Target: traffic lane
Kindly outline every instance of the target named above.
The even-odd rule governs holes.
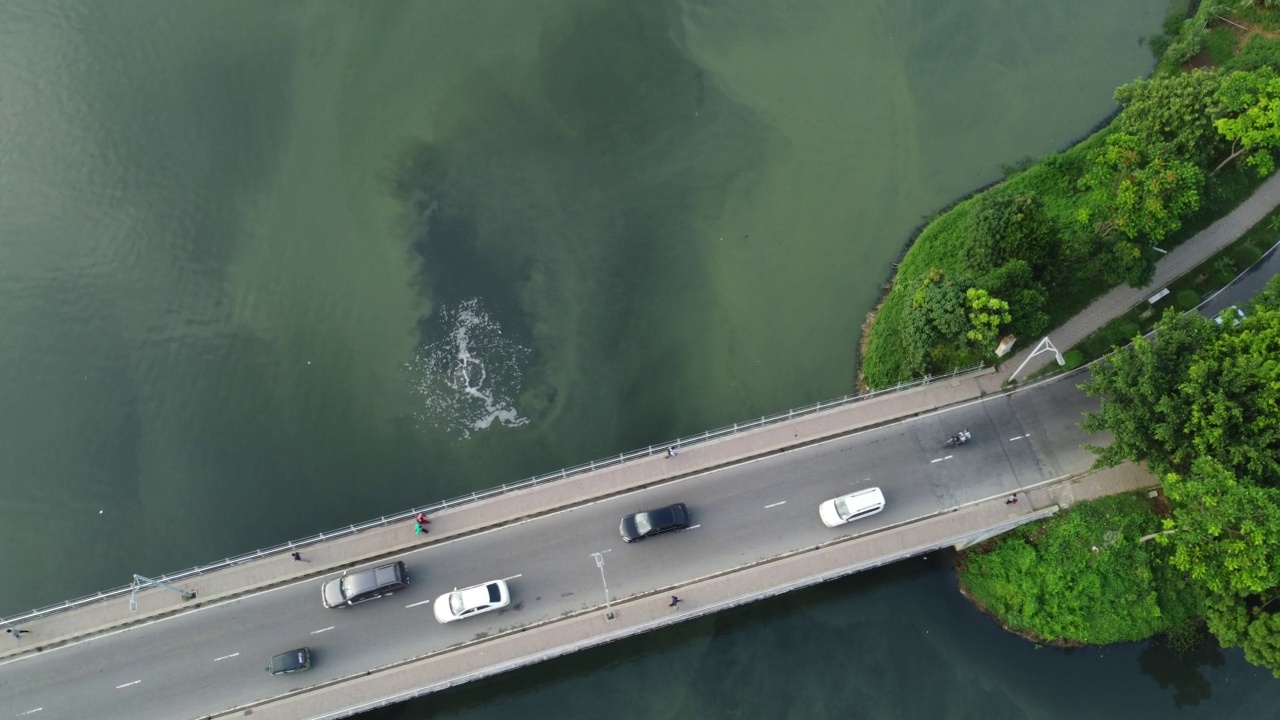
[[[20,712],[43,706],[45,717],[96,717],[165,718],[184,717],[189,706],[223,708],[228,699],[250,700],[291,685],[265,673],[267,657],[291,648],[273,646],[274,620],[283,610],[259,596],[247,601],[216,605],[121,632],[54,649],[4,667],[2,672],[13,692],[5,691],[5,709],[20,704]],[[180,623],[181,633],[172,631]]]
[[[1007,426],[1013,419],[1007,408],[1003,397],[994,397],[982,403],[975,403],[932,415],[914,425],[921,478],[933,492],[939,508],[950,508],[1007,491],[1007,482],[1000,482],[1012,476],[1010,462],[999,439],[1001,425]],[[967,429],[972,437],[964,445],[945,447],[945,438]]]
[[[1105,444],[1110,436],[1103,433],[1091,438],[1080,426],[1086,413],[1100,410],[1100,399],[1087,397],[1077,386],[1089,379],[1089,372],[1084,370],[1045,384],[1034,391],[1021,391],[1010,396],[1017,413],[1030,433],[1028,439],[1036,450],[1045,478],[1050,479],[1086,471],[1093,463],[1096,456],[1086,448],[1086,444]]]

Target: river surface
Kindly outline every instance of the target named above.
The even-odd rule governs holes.
[[[132,574],[156,575],[685,434],[851,392],[860,326],[912,229],[956,198],[999,177],[1001,166],[1061,148],[1109,114],[1113,88],[1148,72],[1153,62],[1141,39],[1158,31],[1168,0],[972,1],[960,5],[918,0],[733,0],[626,2],[595,0],[300,2],[149,0],[4,0],[0,5],[0,501],[0,616],[127,583]],[[1029,718],[1266,717],[1278,705],[1280,684],[1228,652],[1195,671],[1142,644],[1069,653],[1037,649],[1001,632],[956,595],[944,555],[863,575],[372,714],[384,718],[584,717]]]

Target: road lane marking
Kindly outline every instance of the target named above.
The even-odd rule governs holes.
[[[309,633],[313,635],[318,634],[332,630],[336,626],[331,626],[324,628]]]
[[[18,714],[21,716],[30,715],[42,711],[44,707],[39,707]]]
[[[930,460],[931,464],[940,462],[946,460],[952,459],[955,455],[948,455],[941,458]]]
[[[601,551],[599,552],[601,553],[594,553],[588,554],[588,557],[592,557],[592,558],[597,554],[601,554],[609,552],[611,552],[611,548]]]
[[[696,529],[700,527],[700,523],[696,525],[690,526],[690,527],[686,529]]]
[[[765,506],[765,509],[769,509],[775,507],[786,504],[787,501],[782,501],[768,505]]]
[[[141,680],[140,679],[131,682],[116,686],[116,689],[121,689],[135,685],[140,684]]]
[[[237,652],[232,654],[219,657],[214,659],[214,662],[217,662],[226,659],[237,657],[241,654]]]
[[[521,575],[523,574],[518,574],[502,579],[505,581],[509,581],[517,579],[523,576]]]
[[[1009,440],[1010,442],[1015,441],[1026,438],[1029,438],[1031,434],[1029,433],[1026,434],[1014,437]]]
[[[405,606],[406,610],[412,608],[433,602],[433,600],[429,599],[409,604]]]

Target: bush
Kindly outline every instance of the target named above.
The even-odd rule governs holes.
[[[1190,603],[1182,586],[1170,587],[1177,574],[1163,572],[1165,546],[1139,542],[1140,537],[1160,530],[1160,523],[1141,493],[1110,497],[1078,505],[1047,520],[1022,527],[964,555],[959,577],[974,599],[1006,625],[1046,640],[1101,644],[1147,638],[1187,619],[1188,613],[1199,609],[1192,596]]]
[[[1063,354],[1063,358],[1065,362],[1064,367],[1064,371],[1069,371],[1079,367],[1084,363],[1084,353],[1078,349],[1073,349]]]
[[[1255,247],[1250,243],[1245,243],[1231,250],[1231,257],[1238,269],[1245,269],[1251,266],[1261,258],[1262,252]]]
[[[1228,257],[1221,257],[1212,263],[1211,270],[1211,276],[1212,282],[1216,285],[1224,285],[1230,281],[1236,274],[1236,266],[1233,260]]]
[[[1201,297],[1199,293],[1194,290],[1188,288],[1178,292],[1175,299],[1175,304],[1178,309],[1185,311],[1193,309],[1199,304]]]
[[[1141,334],[1141,327],[1137,322],[1130,320],[1125,320],[1118,322],[1113,322],[1107,326],[1108,331],[1108,343],[1109,347],[1122,347],[1128,345],[1136,337]]]

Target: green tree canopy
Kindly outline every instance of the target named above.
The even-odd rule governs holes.
[[[987,291],[980,288],[968,288],[966,292],[966,302],[970,326],[966,333],[966,337],[978,350],[984,350],[993,345],[999,336],[1001,326],[1012,321],[1008,302],[991,296]]]
[[[1164,476],[1164,488],[1174,507],[1173,533],[1170,537],[1174,547],[1173,564],[1203,585],[1214,595],[1232,594],[1244,597],[1265,592],[1280,584],[1280,490],[1239,480],[1233,473],[1211,458],[1203,457],[1196,460],[1186,476],[1173,473]]]
[[[1215,127],[1211,109],[1222,79],[1216,70],[1198,69],[1190,72],[1139,80],[1120,87],[1115,93],[1115,99],[1123,108],[1112,125],[1119,132],[1133,136],[1140,146],[1168,145],[1176,157],[1190,161],[1202,168],[1207,168],[1213,159],[1220,155],[1223,139]]]
[[[1106,236],[1117,230],[1131,240],[1141,236],[1157,241],[1180,228],[1182,219],[1199,208],[1201,191],[1205,181],[1205,173],[1192,162],[1178,156],[1168,144],[1145,145],[1139,137],[1119,131],[1108,136],[1103,147],[1093,154],[1093,165],[1079,183],[1083,189],[1096,191],[1102,199],[1103,214],[1095,228],[1099,235]],[[1081,219],[1093,219],[1089,213]]]
[[[1113,435],[1112,443],[1105,448],[1091,447],[1098,455],[1098,466],[1113,466],[1123,461],[1148,462],[1158,470],[1187,470],[1195,456],[1193,443],[1188,433],[1190,409],[1178,390],[1196,353],[1212,340],[1215,328],[1212,322],[1195,313],[1179,314],[1170,308],[1156,326],[1154,341],[1137,337],[1131,347],[1118,350],[1097,364],[1090,379],[1080,386],[1088,395],[1103,398],[1100,412],[1087,414],[1082,427],[1091,433],[1108,429]]]
[[[906,363],[911,373],[920,374],[928,371],[931,358],[942,344],[962,342],[970,327],[966,291],[972,284],[966,276],[935,269],[931,269],[918,278],[910,307],[904,319],[904,343],[907,353]]]
[[[1226,76],[1215,95],[1217,119],[1215,125],[1220,134],[1233,144],[1230,154],[1214,169],[1215,173],[1226,165],[1240,157],[1263,178],[1275,170],[1275,162],[1272,151],[1280,147],[1280,79],[1270,67],[1263,67],[1253,71],[1235,71]]]
[[[965,248],[967,265],[976,273],[981,274],[998,268],[1013,260],[1026,261],[1038,275],[1054,263],[1054,227],[1041,202],[1034,197],[993,190],[980,195],[971,214]]]

